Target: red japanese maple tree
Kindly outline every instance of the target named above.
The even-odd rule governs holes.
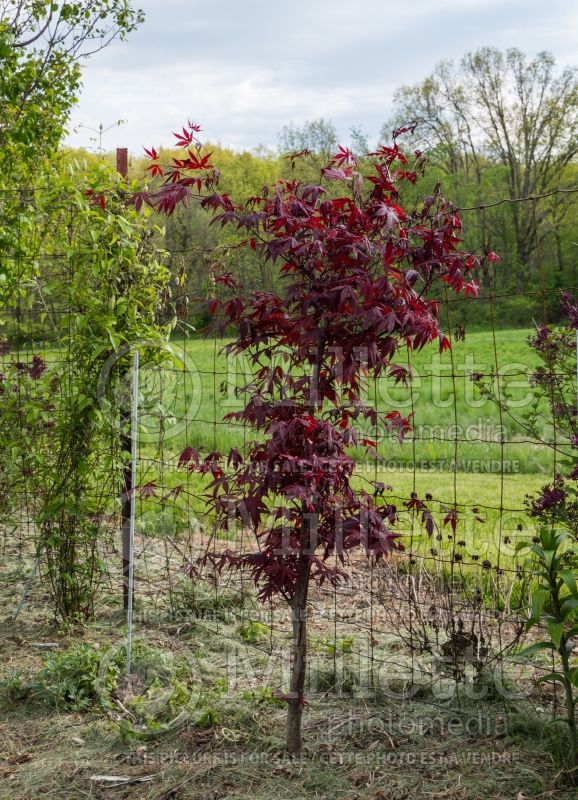
[[[225,194],[213,193],[216,177],[208,156],[194,150],[198,129],[190,124],[179,136],[188,153],[165,170],[152,150],[152,171],[166,180],[161,190],[134,197],[137,204],[145,202],[169,213],[194,192],[203,194],[202,204],[221,225],[230,224],[247,231],[246,244],[283,276],[284,292],[259,291],[212,303],[211,311],[236,328],[237,336],[228,347],[231,352],[248,354],[256,372],[244,388],[246,403],[242,410],[226,416],[239,420],[261,435],[242,452],[212,453],[203,458],[190,447],[181,453],[180,466],[211,475],[210,494],[222,528],[228,529],[234,519],[254,532],[257,549],[206,554],[216,567],[249,570],[262,600],[281,595],[292,608],[293,656],[288,708],[287,750],[300,752],[307,654],[307,606],[310,581],[335,583],[347,579],[347,555],[355,547],[378,560],[400,544],[393,528],[397,510],[382,497],[383,487],[375,484],[372,491],[357,491],[350,485],[356,464],[349,450],[362,445],[374,451],[378,443],[358,432],[364,420],[384,433],[395,429],[402,438],[411,424],[395,410],[382,416],[362,399],[365,381],[385,374],[397,382],[410,380],[409,369],[393,361],[401,347],[419,349],[436,340],[441,350],[450,346],[440,327],[437,302],[427,297],[435,285],[445,284],[455,292],[476,295],[478,287],[468,276],[480,260],[460,250],[460,219],[453,206],[437,190],[410,214],[400,206],[399,185],[418,178],[395,141],[364,158],[365,175],[351,151],[342,147],[322,171],[318,186],[285,179],[239,205]],[[430,529],[434,521],[421,500],[411,500]],[[227,273],[219,279],[234,288],[234,278]]]

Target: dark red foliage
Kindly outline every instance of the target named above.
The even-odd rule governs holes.
[[[148,498],[156,496],[157,490],[157,485],[155,482],[151,481],[139,487],[138,488],[141,498]]]
[[[531,515],[538,516],[544,515],[544,512],[551,511],[561,506],[565,503],[567,496],[567,492],[564,479],[560,475],[556,475],[553,483],[544,486],[540,495],[531,502]]]
[[[359,547],[376,560],[399,546],[394,530],[397,511],[382,498],[383,490],[357,491],[350,486],[355,463],[348,450],[359,445],[373,451],[380,442],[358,434],[356,423],[365,421],[402,439],[411,429],[411,421],[394,410],[384,416],[361,399],[367,378],[389,375],[396,382],[410,380],[409,370],[394,363],[401,347],[418,350],[435,341],[441,351],[450,347],[450,341],[439,328],[438,303],[428,298],[433,286],[446,286],[457,293],[476,295],[478,285],[469,277],[479,259],[461,251],[461,221],[454,207],[436,189],[413,214],[401,206],[398,185],[417,180],[396,141],[370,155],[372,173],[363,175],[353,154],[343,147],[321,171],[322,181],[329,181],[333,188],[284,179],[238,206],[225,194],[214,193],[209,154],[175,159],[161,189],[143,201],[169,214],[195,190],[212,190],[201,201],[217,223],[233,226],[248,233],[244,243],[281,274],[285,285],[284,293],[261,291],[212,303],[212,313],[219,313],[225,325],[234,326],[238,335],[229,348],[232,353],[247,353],[255,369],[254,379],[244,389],[248,400],[241,411],[227,415],[261,434],[243,454],[233,450],[226,459],[213,452],[203,459],[189,447],[181,455],[178,464],[211,476],[210,495],[224,530],[238,524],[255,532],[257,551],[212,553],[204,557],[218,567],[248,568],[264,600],[277,593],[292,599],[300,561],[310,558],[310,576],[319,583],[336,582],[346,577],[344,568],[349,550]],[[422,500],[414,497],[408,506],[420,515],[429,535],[433,534],[434,521]],[[176,137],[188,149],[196,137],[190,127]],[[450,510],[444,521],[455,531],[458,516]],[[225,272],[220,281],[234,290],[234,280]]]

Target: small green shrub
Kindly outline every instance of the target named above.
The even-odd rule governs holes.
[[[269,626],[254,620],[249,620],[241,625],[237,631],[245,643],[256,644],[262,641],[270,635],[271,631]]]
[[[243,692],[243,699],[258,706],[265,705],[270,705],[283,708],[286,707],[286,701],[274,693],[271,688],[267,686],[263,686],[253,691]]]
[[[321,648],[324,653],[329,656],[352,653],[355,641],[354,636],[344,636],[336,639],[329,636],[325,636],[320,641]]]
[[[23,682],[22,672],[19,670],[12,670],[7,677],[0,681],[0,700],[6,705],[10,706],[24,699],[28,690]]]
[[[560,683],[564,692],[568,738],[568,750],[567,765],[573,781],[578,781],[578,740],[576,710],[578,699],[578,665],[573,657],[574,639],[578,634],[576,615],[578,608],[578,557],[568,544],[572,541],[567,533],[544,527],[539,532],[538,541],[519,543],[518,550],[527,549],[531,554],[528,563],[538,581],[531,594],[531,605],[526,626],[527,630],[542,625],[542,638],[522,651],[520,655],[529,656],[541,651],[556,659],[555,669],[540,677],[536,683],[549,682]]]
[[[82,644],[66,652],[51,654],[46,658],[42,669],[27,687],[35,699],[52,706],[73,711],[84,711],[94,705],[100,705],[105,701],[102,690],[102,683],[108,695],[115,688],[122,669],[121,659],[117,658],[108,662],[105,675],[101,674],[101,660],[103,652],[87,644]]]

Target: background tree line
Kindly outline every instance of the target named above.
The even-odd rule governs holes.
[[[481,325],[490,324],[489,304],[482,299],[492,293],[497,296],[493,311],[496,324],[527,325],[543,316],[543,290],[577,286],[578,196],[570,191],[578,186],[578,81],[576,68],[559,69],[550,53],[540,53],[531,60],[516,48],[503,52],[490,47],[466,54],[458,64],[443,60],[421,83],[400,87],[394,95],[394,112],[380,132],[380,143],[389,143],[394,129],[410,126],[399,141],[411,160],[424,169],[424,175],[404,198],[406,206],[419,196],[429,195],[439,182],[442,192],[463,210],[465,247],[472,250],[498,252],[502,260],[480,276],[482,302],[472,304],[452,303],[452,321]],[[247,288],[273,288],[272,270],[265,269],[247,248],[235,249],[236,234],[211,226],[204,210],[194,206],[177,211],[165,224],[164,245],[170,253],[172,276],[183,317],[198,306],[198,300],[211,295],[211,273],[215,258],[225,260]],[[291,124],[280,130],[278,151],[263,149],[240,153],[214,146],[212,160],[225,176],[220,187],[234,198],[262,192],[262,187],[282,175],[317,183],[321,167],[338,146],[338,133],[330,120],[315,119],[298,126]],[[361,156],[371,148],[360,127],[352,127],[349,146]],[[555,291],[545,295],[549,313],[555,318],[559,305]],[[309,151],[307,158],[294,164],[286,153]],[[147,168],[145,160],[133,159],[132,170],[139,175]],[[520,198],[537,198],[517,203]]]

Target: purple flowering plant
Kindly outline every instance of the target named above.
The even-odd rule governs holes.
[[[539,494],[526,500],[530,516],[537,524],[537,534],[531,542],[520,542],[518,550],[530,553],[525,565],[531,576],[531,590],[526,628],[541,630],[540,638],[521,653],[528,656],[540,651],[546,652],[554,665],[553,670],[540,677],[537,683],[561,683],[565,704],[565,719],[568,735],[568,750],[565,757],[567,778],[574,784],[578,782],[578,741],[576,711],[578,703],[578,557],[578,419],[577,411],[578,301],[566,291],[562,296],[562,312],[567,321],[564,327],[540,326],[528,344],[542,361],[531,377],[535,395],[532,413],[527,419],[530,429],[535,431],[540,415],[539,408],[546,408],[553,436],[550,443],[564,471],[556,472],[552,481],[543,486]]]

